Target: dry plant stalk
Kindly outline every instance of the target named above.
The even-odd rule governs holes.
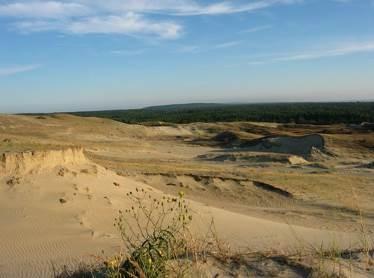
[[[184,197],[184,193],[180,192],[178,197],[170,197],[164,196],[158,199],[154,197],[143,189],[136,189],[136,192],[128,192],[127,197],[133,205],[124,211],[119,211],[119,215],[115,221],[115,225],[118,229],[123,240],[124,248],[129,255],[126,259],[120,266],[120,272],[123,272],[124,277],[140,277],[143,275],[150,278],[155,277],[166,277],[170,261],[177,261],[181,258],[187,256],[189,252],[186,244],[189,233],[188,227],[192,219],[189,207]],[[179,267],[180,272],[184,271]]]

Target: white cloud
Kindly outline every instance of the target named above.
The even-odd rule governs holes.
[[[32,0],[30,1],[20,0],[13,3],[0,4],[0,15],[4,16],[13,17],[54,18],[78,16],[90,14],[117,14],[132,12],[146,14],[152,14],[156,13],[168,15],[190,16],[203,15],[214,15],[250,12],[278,5],[289,5],[303,2],[303,0],[258,0],[243,4],[242,1],[222,1],[210,4],[202,4],[192,0],[109,0],[105,1],[101,0],[56,0],[52,1],[42,0]]]
[[[12,25],[20,32],[23,33],[42,32],[49,31],[62,30],[66,27],[64,22],[53,20],[25,20],[21,21],[18,21]]]
[[[36,69],[40,67],[40,65],[15,65],[17,66],[0,67],[0,77],[3,76],[7,76],[14,75],[20,73],[31,71]]]
[[[53,1],[34,1],[32,2],[18,2],[0,5],[0,16],[14,17],[31,18],[46,18],[53,19],[67,17],[80,16],[85,15],[89,13],[89,8],[81,4],[75,3],[68,3]]]
[[[221,49],[225,49],[237,46],[243,43],[241,42],[243,41],[228,41],[226,42],[221,42],[216,44],[210,45],[207,44],[203,45],[185,45],[179,46],[176,50],[177,53],[188,53],[193,54],[209,52],[216,51],[220,51]]]
[[[51,20],[26,20],[15,22],[14,27],[22,33],[49,31],[57,31],[69,34],[110,34],[133,35],[143,35],[156,36],[165,39],[174,39],[179,37],[183,30],[182,26],[177,23],[170,21],[156,21],[148,19],[141,15],[130,12],[120,16],[93,16],[81,18],[73,20],[65,20],[61,21]]]
[[[251,12],[268,8],[278,5],[286,5],[300,3],[304,0],[259,0],[246,4],[238,4],[234,1],[228,2],[226,1],[208,5],[206,6],[201,5],[197,5],[175,10],[176,15],[184,16],[207,15],[218,15],[240,13],[247,12]]]
[[[163,14],[185,16],[208,15],[212,15],[227,14],[247,12],[253,11],[266,8],[277,5],[288,5],[302,2],[304,0],[258,0],[243,4],[243,1],[236,0],[228,1],[218,0],[214,3],[208,4],[202,4],[197,1],[191,0],[109,0],[105,1],[99,0],[76,0],[83,4],[94,6],[99,9],[111,12],[129,12],[129,11],[141,13],[158,13]]]
[[[319,59],[333,57],[351,55],[355,54],[362,53],[374,52],[374,41],[368,41],[370,42],[356,43],[352,43],[340,46],[335,48],[316,51],[304,51],[299,53],[287,55],[280,56],[267,60],[263,60],[251,61],[247,64],[251,65],[255,65],[273,63],[279,62],[300,61],[314,60]]]
[[[277,5],[288,5],[302,2],[304,0],[258,0],[247,3],[238,0],[228,1],[221,1],[210,4],[205,4],[192,0],[66,0],[19,0],[12,3],[0,1],[0,17],[6,17],[16,29],[22,32],[33,32],[56,31],[74,34],[89,34],[98,33],[102,34],[149,35],[167,39],[174,39],[181,35],[183,28],[180,23],[176,22],[176,16],[220,15],[246,12],[250,12],[271,7]],[[154,14],[160,14],[172,19],[166,20]]]
[[[258,26],[254,27],[244,30],[240,31],[240,33],[253,33],[269,29],[273,28],[272,27],[272,25],[264,25],[262,26]]]
[[[182,30],[181,26],[175,23],[166,21],[153,21],[145,18],[141,15],[130,12],[123,16],[115,16],[93,17],[85,18],[81,20],[77,20],[67,24],[66,31],[76,34],[88,34],[92,33],[101,34],[125,34],[130,35],[135,34],[156,35],[162,38],[170,39],[177,38],[180,34]]]

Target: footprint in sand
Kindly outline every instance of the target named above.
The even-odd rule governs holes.
[[[80,226],[85,226],[85,220],[84,216],[80,215],[76,215],[75,218],[78,222]]]
[[[92,230],[91,233],[91,235],[93,239],[106,238],[113,238],[114,236],[114,235],[107,233],[100,232]]]
[[[102,232],[97,231],[91,227],[91,225],[85,216],[86,212],[85,211],[75,217],[81,227],[86,229],[85,233],[86,232],[88,232],[91,236],[91,237],[95,239],[100,238],[112,238],[115,236],[113,235],[108,233]]]
[[[15,186],[20,184],[21,183],[21,179],[20,177],[16,177],[15,176],[11,177],[8,181],[7,179],[6,183],[10,188],[16,187]]]
[[[104,197],[105,200],[106,198],[108,205],[112,205],[112,203],[109,197],[105,196]]]
[[[73,189],[76,191],[80,190],[79,189],[77,184],[73,184]]]
[[[94,230],[91,227],[91,225],[87,219],[85,215],[86,213],[85,211],[83,212],[75,217],[78,222],[80,225],[81,226],[91,231]]]

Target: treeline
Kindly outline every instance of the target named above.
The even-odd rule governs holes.
[[[90,116],[108,118],[118,121],[131,124],[138,123],[149,123],[160,122],[175,123],[179,124],[197,122],[222,122],[245,121],[273,122],[286,123],[321,124],[334,124],[338,123],[353,124],[359,124],[363,122],[374,122],[374,102],[352,102],[348,103],[284,103],[262,104],[207,104],[205,105],[197,104],[162,106],[141,109],[121,110],[85,112],[76,112],[71,114],[82,116]]]

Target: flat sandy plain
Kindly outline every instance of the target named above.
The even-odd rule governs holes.
[[[275,250],[280,253],[308,246],[335,245],[341,248],[360,248],[363,235],[371,241],[374,228],[374,132],[354,129],[343,125],[325,126],[269,124],[263,123],[227,123],[150,126],[129,125],[105,119],[76,117],[68,115],[36,116],[0,115],[0,277],[51,277],[53,266],[69,265],[81,261],[91,261],[104,250],[108,256],[120,251],[121,239],[113,224],[119,210],[131,206],[123,196],[139,187],[160,197],[164,194],[177,195],[182,189],[196,214],[193,224],[196,233],[203,233],[208,229],[213,217],[219,237],[233,247],[264,252]],[[283,268],[272,274],[276,277],[303,277],[302,273]],[[354,270],[356,277],[366,277],[374,274],[370,264]],[[298,137],[315,134],[324,141],[322,147],[311,136],[294,142],[286,136]],[[252,141],[265,136],[276,139]],[[230,275],[221,271],[221,278]]]

